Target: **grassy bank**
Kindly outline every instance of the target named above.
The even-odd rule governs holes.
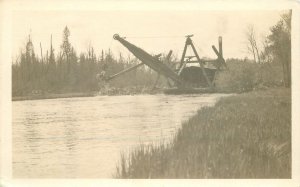
[[[221,99],[214,107],[209,107],[202,109],[193,117],[185,123],[175,136],[173,141],[166,145],[141,146],[128,155],[122,155],[120,163],[117,167],[115,177],[120,178],[291,178],[291,94],[289,89],[271,89],[266,91],[258,91],[242,94]]]

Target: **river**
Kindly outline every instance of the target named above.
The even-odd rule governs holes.
[[[13,177],[18,178],[112,178],[119,160],[121,152],[128,153],[140,144],[157,143],[170,141],[177,130],[181,127],[181,123],[196,113],[199,108],[213,105],[223,95],[219,94],[205,94],[203,95],[167,95],[103,96],[36,100],[18,101],[14,101],[12,105],[13,109]]]

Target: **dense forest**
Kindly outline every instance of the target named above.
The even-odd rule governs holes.
[[[63,29],[62,42],[59,49],[56,53],[52,46],[52,35],[51,38],[51,47],[44,54],[40,43],[40,55],[36,55],[31,36],[29,36],[23,51],[19,54],[17,59],[12,64],[12,96],[23,96],[35,94],[60,93],[89,92],[100,91],[107,87],[107,83],[97,80],[97,74],[105,71],[108,76],[139,63],[136,58],[125,57],[121,54],[115,54],[109,49],[100,51],[97,55],[92,46],[89,46],[86,52],[78,54],[72,46],[69,40],[70,32],[67,26]],[[246,33],[246,38],[249,51],[253,56],[253,60],[241,59],[226,59],[230,72],[220,73],[216,82],[217,86],[224,88],[230,91],[248,91],[253,89],[258,86],[280,86],[291,87],[291,11],[282,15],[277,24],[270,28],[270,34],[262,41],[263,48],[259,49],[257,43],[259,42],[256,37],[255,32],[252,26]],[[118,89],[127,88],[141,89],[152,86],[157,76],[156,72],[144,66],[142,66],[137,69],[109,82],[109,87]],[[164,86],[164,79],[161,79],[160,86]]]
[[[97,79],[97,75],[103,71],[105,71],[107,75],[110,75],[126,68],[137,64],[138,62],[136,58],[125,58],[121,53],[116,57],[109,48],[107,51],[101,51],[100,55],[97,56],[92,46],[88,47],[87,52],[78,54],[76,52],[69,41],[70,32],[67,26],[66,26],[63,32],[63,40],[60,49],[56,56],[52,45],[45,55],[42,54],[42,47],[41,50],[41,57],[38,58],[34,49],[31,37],[29,35],[25,50],[19,54],[19,58],[12,64],[12,96],[21,96],[31,94],[58,93],[81,92],[88,92],[101,90],[106,83]],[[108,84],[112,87],[120,88],[129,87],[141,87],[153,82],[155,78],[156,73],[145,67],[141,67],[136,70],[126,74],[119,78],[113,80]]]

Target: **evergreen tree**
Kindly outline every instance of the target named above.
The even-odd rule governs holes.
[[[64,28],[63,35],[63,41],[61,45],[62,55],[64,57],[68,59],[70,55],[71,51],[71,45],[69,41],[70,32],[67,26]]]
[[[280,21],[274,26],[270,29],[271,33],[268,37],[269,44],[266,49],[267,50],[271,51],[272,54],[275,62],[281,63],[283,71],[284,83],[285,87],[290,87],[291,85],[291,19],[292,13],[290,10],[289,13],[283,14],[281,17]]]

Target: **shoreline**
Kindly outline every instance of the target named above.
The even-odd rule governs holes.
[[[147,88],[113,88],[113,89],[102,91],[79,92],[59,93],[46,93],[33,95],[19,96],[12,96],[12,101],[36,100],[51,99],[63,98],[82,97],[104,96],[111,96],[128,95],[132,95],[151,94],[149,95],[158,94],[174,95],[189,94],[207,94],[222,93],[227,94],[242,93],[244,92],[239,92],[229,91],[214,89],[183,89],[183,90],[175,88],[167,88],[169,89],[161,88],[157,88],[153,89]]]
[[[177,132],[173,139],[169,144],[151,145],[141,145],[127,155],[122,154],[114,176],[116,178],[198,178],[291,178],[291,89],[281,88],[274,88],[272,89],[254,91],[231,96],[220,99],[214,106],[201,109],[186,122],[182,123],[182,127]]]
[[[117,93],[106,93],[104,94],[100,92],[79,92],[65,93],[55,94],[57,93],[49,94],[34,95],[20,96],[12,96],[12,101],[17,101],[36,100],[53,99],[64,98],[81,97],[85,97],[104,96],[110,96],[129,95],[134,95],[149,94],[151,95],[156,94],[160,94],[164,92],[160,91],[152,91],[150,92],[137,92],[129,93],[125,92]]]
[[[75,92],[71,93],[58,93],[44,94],[36,95],[18,96],[12,96],[12,101],[17,101],[32,100],[36,100],[51,99],[64,98],[81,97],[90,97],[95,96],[96,92]]]
[[[148,94],[159,93],[162,91],[158,90],[151,90],[148,88],[131,87],[129,88],[113,88],[96,91],[78,92],[57,93],[50,93],[34,94],[22,96],[12,96],[12,101],[34,100],[52,99],[63,98],[82,97],[90,97],[103,95],[104,96],[126,95],[132,95],[143,94],[147,93]]]

